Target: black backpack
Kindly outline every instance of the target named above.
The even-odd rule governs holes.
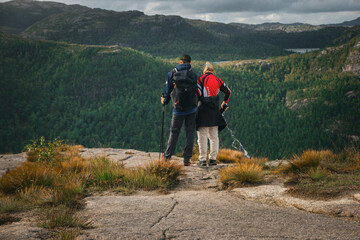
[[[173,80],[174,88],[171,94],[171,98],[173,103],[173,107],[181,111],[187,111],[192,109],[197,106],[197,80],[194,73],[191,69],[187,70],[183,70],[179,71],[175,68],[173,71]]]

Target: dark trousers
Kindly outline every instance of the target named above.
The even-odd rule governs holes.
[[[166,158],[170,158],[174,153],[182,125],[184,120],[185,120],[186,142],[186,144],[184,152],[184,160],[185,162],[190,161],[194,144],[195,131],[196,125],[196,113],[192,113],[194,114],[184,115],[172,115],[172,119],[170,129],[170,134],[167,146],[167,148],[164,155]]]

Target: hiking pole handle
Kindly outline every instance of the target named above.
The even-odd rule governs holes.
[[[164,127],[164,121],[165,109],[165,105],[166,104],[162,103],[162,115],[161,130],[160,145],[159,156],[159,160],[161,160],[161,154],[163,154],[163,143]],[[164,98],[164,93],[162,93],[162,98]]]
[[[166,104],[162,103],[163,107],[162,105],[162,112],[166,111],[165,110],[165,105]],[[164,98],[164,93],[162,93],[162,98]]]

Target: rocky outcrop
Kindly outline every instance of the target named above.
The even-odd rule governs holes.
[[[303,99],[296,99],[292,102],[286,102],[286,106],[290,109],[293,110],[297,110],[306,106],[312,103],[316,102],[317,98],[307,98]]]
[[[27,156],[26,153],[21,153],[19,154],[10,154],[0,155],[0,177],[8,171],[12,170],[13,169],[23,162],[26,161]]]
[[[355,44],[352,50],[349,54],[347,58],[346,63],[342,68],[343,72],[350,72],[359,77],[360,75],[360,40],[358,40]]]

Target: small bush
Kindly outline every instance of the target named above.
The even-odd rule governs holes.
[[[57,138],[52,141],[47,141],[46,142],[45,137],[41,137],[39,141],[35,140],[32,144],[25,147],[27,151],[28,159],[28,161],[33,162],[39,161],[42,162],[53,162],[58,153],[62,148],[63,144],[63,141]]]
[[[226,163],[234,163],[240,161],[240,160],[243,156],[243,153],[239,151],[235,150],[227,149],[220,149],[218,154],[217,159],[219,162]]]
[[[262,171],[262,166],[259,165],[255,163],[250,162],[247,162],[243,163],[238,163],[234,166],[231,166],[220,170],[220,181],[226,186],[236,186],[240,184],[247,183],[256,183],[261,182],[263,178]]]

